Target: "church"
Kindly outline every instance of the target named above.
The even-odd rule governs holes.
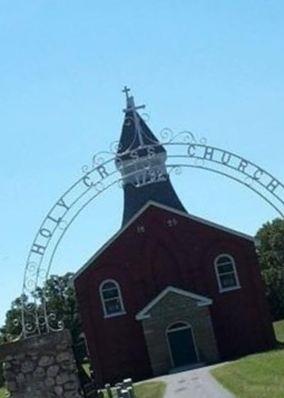
[[[275,339],[262,281],[253,237],[190,214],[184,207],[171,182],[166,167],[167,154],[166,150],[139,114],[133,98],[125,89],[127,102],[121,135],[116,156],[116,166],[121,174],[123,183],[124,205],[121,229],[75,274],[74,284],[91,362],[98,385],[110,382],[114,383],[128,377],[139,380],[168,373],[174,369],[184,369],[222,361],[273,347]]]

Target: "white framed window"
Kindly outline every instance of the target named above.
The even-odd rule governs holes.
[[[117,316],[125,314],[125,310],[121,293],[120,285],[114,280],[109,279],[102,282],[100,286],[100,294],[104,315],[105,318]]]
[[[220,293],[225,292],[237,289],[241,288],[240,287],[235,261],[231,255],[227,254],[219,254],[215,259],[214,263],[215,269],[219,290]]]

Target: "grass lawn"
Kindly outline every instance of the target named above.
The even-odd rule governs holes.
[[[221,383],[239,398],[284,398],[284,379],[283,375],[284,365],[284,349],[280,347],[278,349],[263,353],[248,356],[224,366],[215,369],[211,372],[216,378]],[[284,321],[279,321],[274,324],[277,339],[280,343],[284,341]]]
[[[0,398],[6,398],[7,395],[4,394],[6,394],[6,390],[4,388],[0,388]]]
[[[135,393],[137,398],[163,398],[166,387],[166,384],[163,382],[144,382],[135,385]],[[104,396],[106,398],[107,398],[107,395],[105,391]],[[113,394],[115,398],[116,398],[116,394],[114,392]],[[0,398],[2,398],[1,395]]]
[[[144,382],[146,383],[139,384],[135,386],[135,391],[137,398],[162,398],[164,395],[166,387],[166,384],[162,382]]]

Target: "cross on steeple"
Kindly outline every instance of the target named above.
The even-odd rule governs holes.
[[[134,101],[134,97],[133,96],[129,96],[129,92],[130,90],[126,85],[122,91],[126,94],[127,107],[123,110],[125,113],[132,112],[133,114],[133,118],[135,130],[135,134],[137,134],[140,146],[143,146],[143,134],[140,123],[138,115],[136,111],[140,109],[144,109],[145,105],[136,106]]]
[[[130,92],[130,88],[129,88],[126,86],[124,86],[124,90],[123,88],[122,92],[125,93],[127,101],[129,98],[129,94],[128,93]]]
[[[124,112],[135,111],[140,109],[144,109],[145,107],[145,105],[136,106],[134,101],[134,97],[133,96],[129,96],[130,88],[129,88],[126,86],[123,87],[125,88],[121,91],[126,94],[127,108],[123,110]]]

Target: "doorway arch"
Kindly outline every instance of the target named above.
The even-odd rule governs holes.
[[[171,362],[173,368],[177,368],[197,364],[199,361],[199,356],[198,349],[196,343],[192,326],[186,322],[180,321],[173,324],[169,325],[166,331],[166,334]]]

